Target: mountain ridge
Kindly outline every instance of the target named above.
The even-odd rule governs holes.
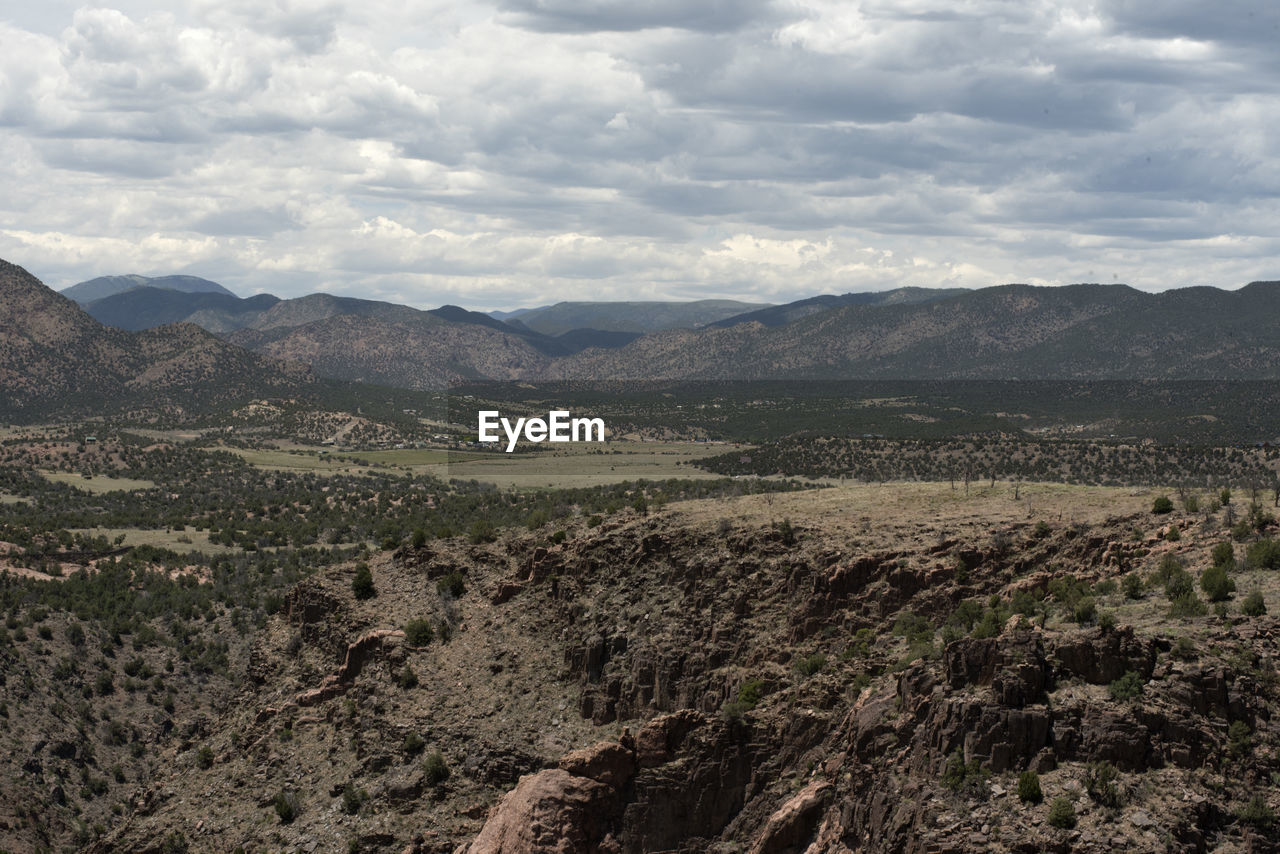
[[[148,277],[137,274],[129,274],[120,276],[104,276],[78,283],[60,291],[63,295],[81,304],[85,304],[139,287],[149,287],[186,293],[218,293],[228,296],[237,296],[218,283],[195,276],[183,275],[169,275],[158,277]]]

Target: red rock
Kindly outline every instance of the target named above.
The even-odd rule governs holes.
[[[467,850],[468,854],[530,854],[534,852],[555,852],[559,854],[596,854],[602,850],[610,818],[618,808],[618,795],[612,786],[556,768],[522,777],[515,788],[505,796],[493,810],[486,824]]]

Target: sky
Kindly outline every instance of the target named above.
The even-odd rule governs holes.
[[[0,1],[0,257],[23,266],[57,289],[98,275],[187,273],[216,280],[240,294],[330,292],[429,307],[449,302],[487,311],[568,300],[729,298],[779,303],[809,295],[895,288],[1123,282],[1147,291],[1202,284],[1231,288],[1280,275],[1280,6],[1270,0],[596,0],[361,0],[119,0],[103,3]]]

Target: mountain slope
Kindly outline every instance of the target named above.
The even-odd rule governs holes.
[[[149,287],[177,291],[183,293],[217,293],[229,296],[235,296],[232,292],[217,283],[196,276],[176,275],[157,277],[147,277],[135,274],[119,276],[105,276],[82,282],[65,289],[60,293],[82,305],[139,287]]]
[[[966,293],[967,289],[937,289],[906,287],[884,292],[864,292],[839,295],[820,295],[777,306],[771,306],[719,320],[706,325],[724,328],[748,322],[758,322],[767,327],[780,326],[829,309],[847,305],[898,305],[922,303]]]
[[[228,344],[192,324],[178,324],[136,333],[105,327],[69,299],[53,291],[21,267],[0,260],[0,301],[7,309],[0,318],[0,415],[11,418],[73,412],[97,412],[139,407],[198,406],[302,387],[311,380],[303,368],[276,363]]]
[[[645,333],[677,328],[693,328],[703,326],[726,317],[766,307],[762,304],[725,300],[700,300],[689,302],[564,302],[519,313],[515,319],[528,329],[554,336],[578,329],[593,329],[603,331]]]
[[[143,286],[106,297],[83,305],[86,311],[103,324],[121,329],[137,331],[176,322],[193,322],[193,316],[223,318],[222,326],[234,324],[239,320],[247,321],[280,301],[277,297],[265,294],[245,299],[219,292],[185,292],[148,286]]]
[[[476,324],[451,322],[426,312],[403,308],[395,316],[335,314],[300,325],[279,325],[242,329],[229,335],[229,341],[273,358],[308,363],[321,376],[416,389],[436,389],[456,382],[490,379],[507,380],[545,371],[551,359],[518,335]]]
[[[1280,283],[1256,283],[1240,290],[1190,289],[1148,294],[1123,286],[1077,285],[1060,287],[1000,286],[915,305],[843,306],[772,329],[756,322],[694,331],[672,331],[646,336],[617,351],[588,351],[555,364],[555,377],[762,379],[767,378],[1062,379],[1267,379],[1280,377],[1280,342],[1273,333],[1280,316]]]

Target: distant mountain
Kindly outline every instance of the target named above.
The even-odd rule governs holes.
[[[416,389],[439,389],[453,383],[489,379],[509,380],[544,372],[552,359],[513,331],[502,331],[479,324],[446,320],[431,313],[397,306],[401,311],[391,315],[347,313],[336,314],[298,325],[262,325],[233,332],[227,338],[236,344],[274,358],[309,364],[320,376]],[[289,305],[287,300],[270,311]]]
[[[540,311],[550,306],[541,306],[534,308],[522,308],[511,311],[504,311],[496,310],[488,312],[489,316],[499,320],[506,321],[532,311]]]
[[[258,331],[299,328],[328,318],[347,316],[398,323],[424,329],[423,316],[431,316],[447,323],[483,327],[499,334],[521,338],[542,356],[567,356],[589,347],[620,347],[639,337],[637,333],[576,329],[557,336],[545,335],[517,323],[509,324],[490,315],[451,305],[425,311],[391,303],[318,293],[286,301],[267,294],[243,299],[227,294],[207,292],[188,293],[149,287],[138,287],[86,304],[85,310],[101,322],[117,328],[135,331],[176,322],[191,322],[225,338],[242,329]],[[245,341],[263,342],[274,336],[242,336]],[[364,324],[366,334],[381,335],[375,324]]]
[[[1078,285],[1055,287],[1012,285],[988,288],[922,303],[889,305],[846,305],[771,328],[749,323],[693,331],[677,330],[645,336],[618,350],[583,352],[552,365],[553,378],[680,379],[834,379],[1280,379],[1280,283],[1258,282],[1236,291],[1192,288],[1148,294],[1120,285]]]
[[[140,332],[129,332],[104,326],[69,299],[48,288],[23,268],[0,260],[0,302],[6,309],[0,316],[0,417],[18,420],[62,413],[99,413],[130,408],[203,407],[222,402],[274,393],[292,392],[311,383],[309,372],[300,366],[274,362],[224,342],[192,324],[176,324]]]
[[[144,286],[135,288],[84,304],[85,310],[93,317],[106,325],[128,330],[137,331],[176,322],[189,321],[208,328],[206,324],[192,320],[193,316],[202,312],[211,320],[216,316],[222,320],[214,332],[226,331],[226,327],[237,328],[254,317],[281,301],[277,297],[265,294],[243,299],[230,294],[218,292],[188,292]]]
[[[579,329],[589,329],[617,332],[645,333],[680,328],[697,328],[727,317],[766,307],[764,303],[751,303],[729,300],[700,300],[688,302],[564,302],[507,316],[509,321],[539,333],[554,336]]]
[[[235,296],[232,292],[217,283],[194,276],[176,275],[157,277],[149,277],[134,274],[119,276],[104,276],[76,284],[63,290],[61,294],[83,305],[139,287],[148,287],[187,293],[217,293],[229,296]]]
[[[767,307],[721,319],[706,325],[724,328],[747,322],[757,322],[769,327],[781,326],[814,314],[846,305],[896,305],[921,303],[966,293],[967,289],[938,289],[906,287],[889,291],[850,293],[839,295],[820,295],[785,304]]]

